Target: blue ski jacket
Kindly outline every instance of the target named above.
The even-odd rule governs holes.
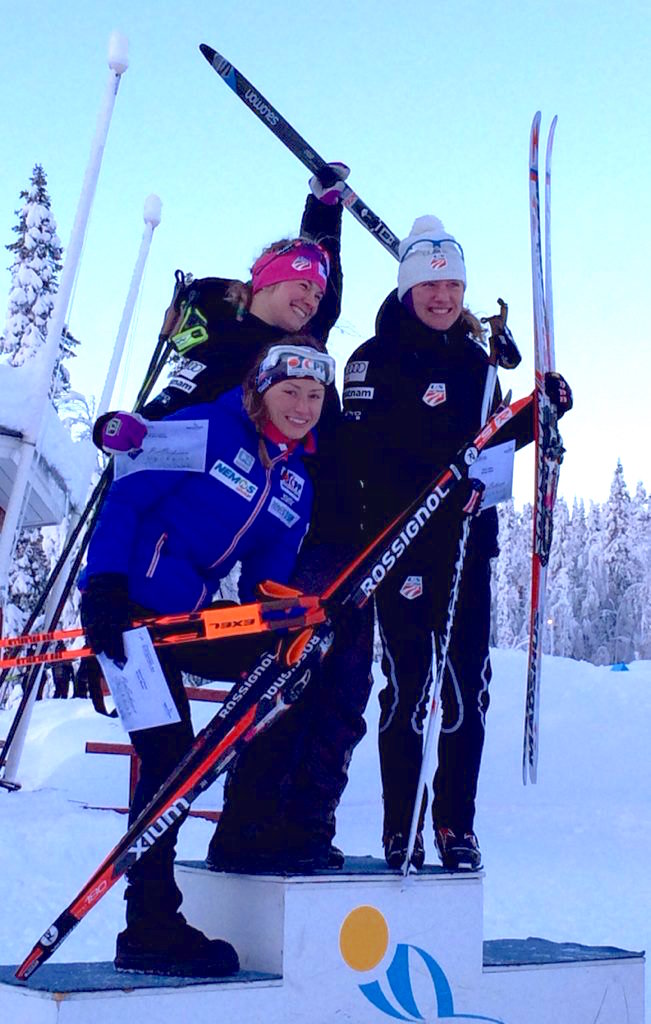
[[[304,463],[306,451],[302,444],[290,449],[262,438],[242,406],[242,390],[239,386],[208,404],[197,404],[173,413],[169,420],[208,420],[208,438],[204,472],[142,470],[113,482],[103,506],[89,546],[86,577],[102,573],[122,573],[128,577],[130,599],[161,614],[197,610],[210,602],[221,581],[238,561],[242,563],[239,584],[240,599],[245,602],[255,598],[255,585],[266,578],[287,583],[309,524],[314,491]],[[261,458],[262,445],[267,457]]]

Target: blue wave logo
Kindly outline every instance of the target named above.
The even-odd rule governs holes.
[[[502,1019],[476,1014],[455,1012],[452,990],[444,971],[438,962],[426,951],[414,945],[398,943],[385,977],[391,1000],[378,980],[358,985],[361,993],[379,1011],[394,1020],[413,1022],[438,1020],[481,1021],[491,1024],[506,1024]],[[351,911],[343,922],[340,932],[340,951],[343,959],[353,970],[366,972],[376,967],[385,956],[389,945],[389,930],[384,917],[376,907],[364,906]],[[424,964],[431,979],[436,1003],[436,1018],[424,1016],[417,1004],[412,985],[410,969],[410,952],[412,962],[417,958]],[[422,978],[422,968],[418,963],[418,976]]]

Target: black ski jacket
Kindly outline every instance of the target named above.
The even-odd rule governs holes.
[[[376,335],[357,349],[346,365],[343,393],[347,460],[350,474],[362,483],[362,516],[364,535],[370,538],[396,514],[404,509],[480,428],[481,409],[488,364],[488,354],[459,319],[445,333],[430,329],[406,309],[393,291],[383,303],[376,320]],[[489,558],[497,554],[497,515],[494,507],[480,514],[473,526],[471,541],[473,550]],[[515,437],[517,448],[533,439],[532,413],[528,409],[500,433],[499,442]],[[438,520],[436,536],[438,541],[446,537],[455,545],[459,536],[459,512],[450,509]],[[497,384],[494,405],[502,397]]]

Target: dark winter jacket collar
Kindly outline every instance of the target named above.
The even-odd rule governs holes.
[[[429,350],[434,352],[439,351],[444,345],[448,357],[463,356],[467,353],[469,348],[482,351],[459,317],[447,331],[440,331],[430,328],[420,321],[398,298],[396,289],[384,301],[378,312],[376,320],[376,342],[381,346],[393,349],[397,352]]]

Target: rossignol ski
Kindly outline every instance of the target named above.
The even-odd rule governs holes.
[[[269,102],[243,75],[220,54],[207,44],[201,44],[199,48],[206,60],[231,89],[250,109],[313,174],[329,170],[336,177],[326,162],[308,144]],[[388,227],[360,198],[348,185],[344,183],[342,191],[342,203],[363,226],[398,260],[399,239]]]
[[[535,358],[534,425],[535,455],[535,487],[533,517],[533,538],[530,627],[523,748],[523,784],[537,782],[541,664],[546,576],[552,540],[553,516],[559,473],[564,451],[557,424],[557,410],[545,393],[545,374],[555,369],[551,251],[551,159],[557,117],[552,120],[547,139],[545,177],[545,251],[543,260],[540,217],[539,162],[539,148],[541,113],[537,112],[533,120],[530,139],[529,185]]]
[[[172,823],[185,816],[194,800],[227,768],[238,752],[291,705],[308,684],[316,659],[331,646],[333,624],[340,622],[350,611],[364,606],[412,543],[450,497],[459,482],[465,480],[477,456],[512,418],[532,402],[531,394],[511,404],[500,406],[479,433],[458,451],[454,461],[434,478],[431,484],[364,549],[346,566],[319,598],[329,619],[284,640],[276,651],[263,654],[253,669],[232,689],[227,700],[204,729],[197,736],[189,752],[67,908],[54,921],[15,972],[18,979],[25,980],[52,955],[79,922],[109,889],[157,840]]]

